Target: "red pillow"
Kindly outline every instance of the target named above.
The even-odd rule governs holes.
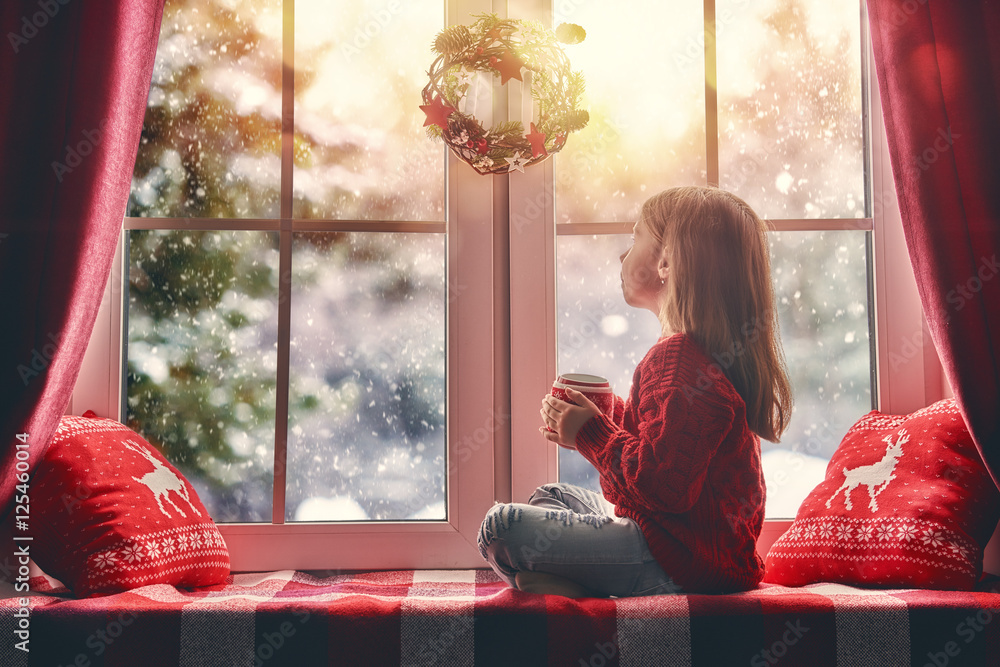
[[[92,417],[89,411],[85,417],[64,416],[47,451],[30,482],[30,514],[31,555],[44,572],[58,579],[80,597],[118,592],[145,585],[163,583],[190,587],[224,583],[230,571],[229,553],[223,538],[189,482],[142,437],[114,420]]]
[[[866,586],[972,590],[982,571],[982,552],[1000,518],[1000,495],[984,465],[953,399],[946,399],[909,415],[886,415],[872,410],[849,430],[828,466],[825,479],[805,498],[790,529],[772,545],[766,560],[765,582],[794,586],[817,582],[834,582]]]

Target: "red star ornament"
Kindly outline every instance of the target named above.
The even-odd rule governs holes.
[[[532,158],[548,154],[545,148],[546,135],[538,131],[533,122],[530,125],[531,132],[525,136],[531,144],[532,154]]]
[[[447,130],[447,118],[456,111],[453,107],[449,106],[443,102],[440,96],[436,96],[430,105],[420,105],[420,109],[425,113],[427,117],[423,126],[433,125],[437,125],[443,130]]]
[[[521,74],[521,69],[524,64],[511,50],[505,50],[501,59],[500,58],[494,66],[501,75],[501,85],[505,84],[511,78],[523,81]]]

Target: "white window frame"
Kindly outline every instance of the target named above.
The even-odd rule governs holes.
[[[556,235],[552,159],[519,174],[481,177],[449,154],[447,171],[448,397],[448,519],[435,522],[283,523],[283,508],[275,507],[272,524],[220,524],[230,550],[234,570],[445,568],[484,567],[474,542],[483,516],[493,501],[525,500],[537,486],[558,478],[558,451],[538,434],[538,405],[556,373]],[[896,202],[871,48],[867,49],[873,216],[861,221],[872,233],[873,297],[878,409],[892,413],[907,413],[950,394],[924,323]],[[120,242],[93,334],[68,411],[77,414],[90,409],[120,420],[124,265]],[[549,21],[550,0],[448,0],[447,23],[467,23],[469,15],[484,12]],[[258,227],[286,235],[305,230],[404,231],[408,223],[362,223],[294,220],[287,209],[278,220],[258,221]],[[520,88],[512,84],[497,91],[493,113],[515,118],[521,107]],[[757,549],[763,554],[791,522],[767,520]],[[629,233],[631,223],[592,223],[590,233]],[[220,221],[172,221],[180,229],[220,229]],[[773,221],[779,229],[817,229],[815,221]],[[124,228],[162,227],[162,220],[126,219]],[[282,152],[291,151],[290,116],[287,112]],[[287,158],[282,188],[290,187],[291,160]],[[857,229],[858,220],[835,223]],[[706,0],[706,15],[714,7],[714,0]]]
[[[505,244],[495,233],[496,198],[506,195],[493,179],[479,177],[448,153],[446,175],[446,223],[303,220],[292,217],[292,160],[294,113],[290,88],[293,77],[287,70],[283,77],[282,161],[280,218],[272,220],[245,220],[125,218],[123,235],[133,229],[257,230],[279,233],[279,276],[290,276],[292,234],[302,231],[402,232],[446,232],[447,336],[447,519],[442,521],[398,521],[331,523],[284,522],[284,493],[275,492],[271,523],[224,523],[219,526],[229,548],[233,570],[317,569],[468,568],[484,564],[475,544],[482,518],[497,497],[494,459],[496,442],[507,440],[509,410],[506,385],[493,370],[505,347],[506,301],[496,285],[506,277]],[[127,284],[120,240],[108,285],[70,407],[71,412],[93,411],[120,420],[123,335],[123,286]],[[290,298],[279,298],[279,341],[284,335],[286,345],[279,345],[278,381],[279,393],[276,415],[274,488],[284,489],[284,457],[287,427],[287,392]],[[494,11],[489,0],[448,0],[445,11],[447,24],[462,22],[470,14]],[[283,59],[286,63],[294,61],[294,13],[284,11]],[[290,290],[287,279],[282,279],[284,289]]]

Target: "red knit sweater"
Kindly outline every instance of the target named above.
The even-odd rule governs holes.
[[[756,551],[756,541],[763,525],[765,490],[760,458],[760,441],[747,425],[744,401],[710,358],[684,333],[660,339],[637,366],[627,402],[618,397],[613,420],[601,414],[589,419],[576,437],[577,448],[599,471],[602,490],[618,515],[638,522],[654,557],[684,592],[725,592],[753,589],[763,578],[763,562]]]

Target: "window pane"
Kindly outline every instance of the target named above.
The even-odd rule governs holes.
[[[300,233],[294,235],[286,517],[287,521],[445,519],[445,245],[444,234]]]
[[[143,217],[274,218],[279,215],[281,107],[281,0],[166,0],[144,125],[133,177],[127,216]]]
[[[772,266],[783,345],[795,399],[794,415],[779,444],[762,441],[767,489],[767,513],[769,518],[792,518],[808,492],[824,479],[826,465],[850,426],[872,408],[871,363],[868,302],[867,231],[823,231],[819,232],[781,232],[769,234]]]
[[[720,160],[720,186],[740,194],[762,216],[772,218],[842,218],[865,217],[864,186],[860,20],[860,3],[822,0],[766,0],[759,2],[719,0],[717,5]]]
[[[580,104],[589,111],[591,120],[586,128],[569,136],[566,147],[554,157],[556,178],[556,222],[617,222],[635,220],[642,202],[653,193],[675,184],[705,183],[706,177],[703,2],[666,3],[659,0],[629,0],[622,2],[554,2],[553,25],[569,21],[583,26],[588,34],[582,43],[564,48],[574,70],[584,73],[587,91]]]
[[[129,231],[129,267],[126,362],[126,423],[156,446],[190,480],[215,521],[271,521],[276,367],[278,254],[276,233],[252,232],[144,231]]]
[[[795,398],[794,416],[779,445],[762,440],[767,488],[767,514],[769,518],[791,517],[811,489],[823,479],[826,465],[848,428],[871,408],[866,232],[852,231],[770,233],[769,238],[782,341]],[[559,371],[594,373],[608,378],[618,396],[627,397],[634,368],[659,336],[659,323],[651,313],[626,306],[621,295],[619,254],[628,246],[628,236],[559,236],[558,241],[558,293],[557,298]],[[597,473],[578,453],[560,448],[560,480],[598,489]]]
[[[620,255],[629,245],[631,235],[557,236],[557,275],[558,373],[574,372],[595,374],[607,378],[616,394],[627,398],[635,367],[660,335],[660,325],[653,313],[628,306],[623,299],[620,286]],[[560,480],[599,490],[597,474],[593,467],[575,451],[559,448]]]
[[[430,140],[423,131],[424,113],[419,109],[420,95],[434,54],[429,47],[444,24],[444,4],[439,0],[409,0],[405,2],[313,0],[295,1],[296,34],[294,216],[303,218],[444,221],[444,146],[439,140]]]

